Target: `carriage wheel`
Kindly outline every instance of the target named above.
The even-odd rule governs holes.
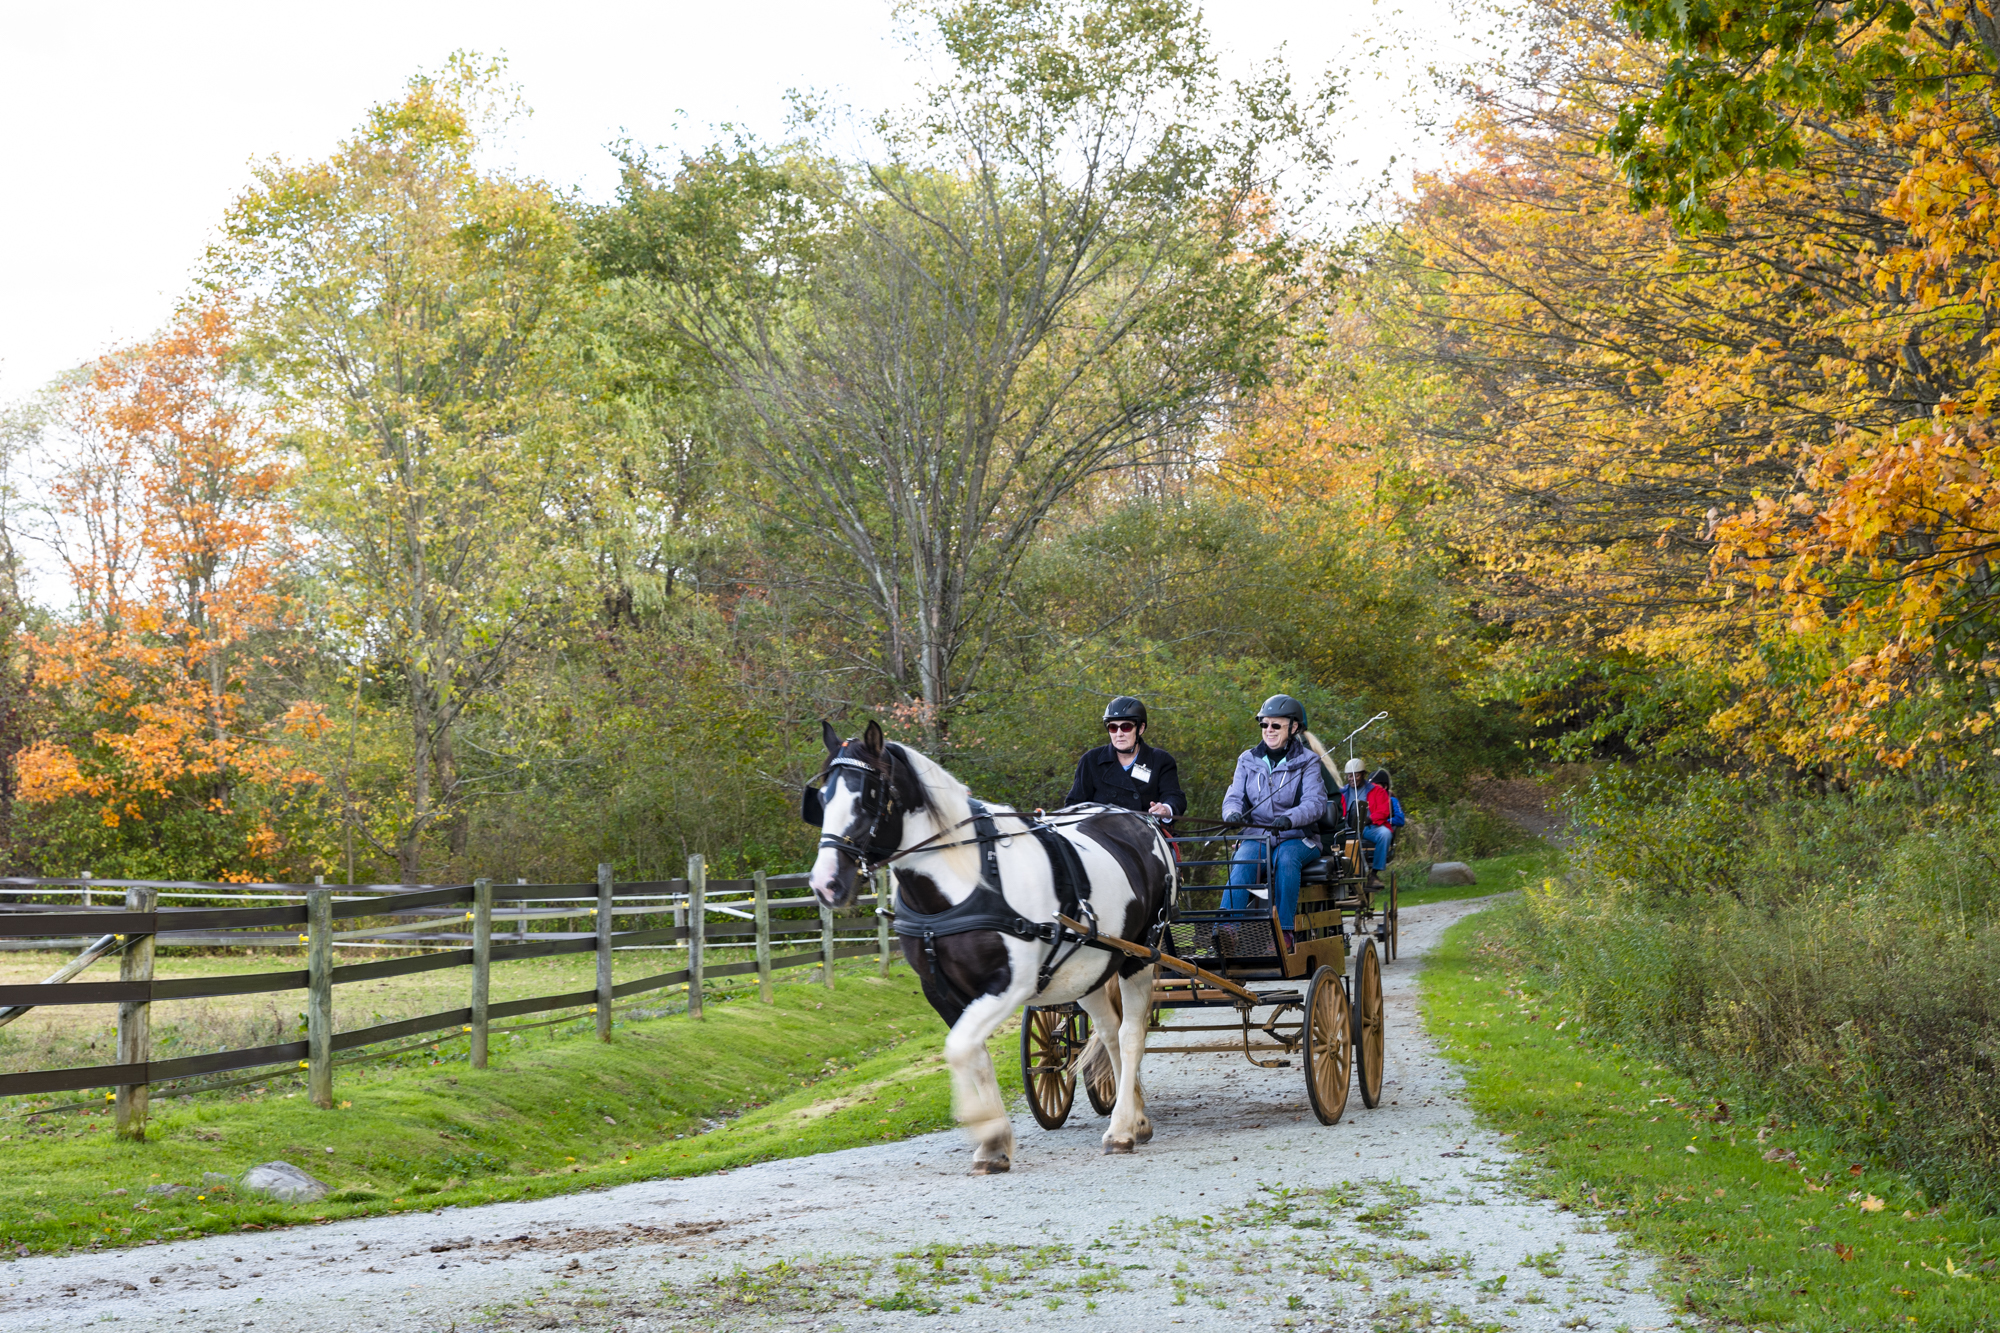
[[[1373,1108],[1379,1103],[1383,1077],[1385,1038],[1380,959],[1374,939],[1363,939],[1352,961],[1353,999],[1352,1038],[1361,1096],[1366,1107]]]
[[[1353,1057],[1351,1005],[1339,970],[1327,965],[1317,969],[1309,983],[1306,1000],[1304,1059],[1308,1097],[1317,1119],[1324,1125],[1337,1124],[1345,1112],[1352,1080]]]
[[[1024,1088],[1031,1113],[1043,1128],[1053,1130],[1061,1127],[1070,1115],[1076,1084],[1074,1064],[1088,1036],[1088,1018],[1072,1008],[1030,1008],[1023,1013],[1021,1052]]]

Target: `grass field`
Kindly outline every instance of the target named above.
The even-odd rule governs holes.
[[[488,1071],[471,1071],[460,1040],[395,1067],[361,1066],[337,1070],[335,1110],[314,1109],[293,1077],[156,1105],[147,1143],[115,1141],[108,1112],[0,1120],[0,1245],[14,1252],[112,1246],[357,1215],[535,1197],[637,1180],[721,1170],[748,1162],[822,1152],[949,1127],[949,1081],[940,1059],[944,1030],[905,969],[881,979],[870,962],[837,972],[834,991],[803,980],[777,986],[777,1004],[761,1005],[752,990],[712,1003],[699,1022],[682,1015],[619,1023],[609,1045],[595,1041],[588,1021],[498,1042]],[[311,1171],[335,1190],[320,1204],[296,1206],[243,1197],[226,1183],[204,1184],[204,1173],[234,1174],[277,1158]],[[1009,1026],[993,1042],[1004,1090],[1018,1092],[1017,1030]],[[170,1196],[147,1193],[151,1185],[191,1186]]]
[[[304,990],[156,1002],[150,1008],[156,1059],[304,1039]],[[115,1005],[40,1006],[0,1030],[0,1073],[111,1063],[115,1046]],[[408,976],[339,985],[335,990],[335,1030],[346,1031],[463,1007],[469,1003],[470,968],[458,967]],[[595,954],[582,954],[495,963],[491,969],[490,994],[493,1002],[587,990],[595,986]],[[304,950],[262,950],[249,953],[164,950],[155,967],[158,979],[235,975],[304,969]],[[613,953],[614,983],[685,967],[685,950],[627,949]],[[39,983],[71,956],[52,952],[0,953],[0,984]],[[750,949],[710,947],[706,956],[711,967],[751,958]],[[79,981],[117,980],[117,961],[96,963]],[[779,956],[817,946],[816,936],[805,942],[781,940],[775,950]],[[342,964],[378,957],[372,950],[339,957]],[[644,1007],[654,996],[646,992],[626,1002]],[[677,987],[663,993],[678,1005],[683,992]]]
[[[1508,942],[1512,907],[1504,905],[1455,925],[1422,974],[1426,1022],[1446,1053],[1464,1063],[1471,1102],[1527,1156],[1526,1182],[1570,1208],[1595,1214],[1662,1258],[1662,1281],[1689,1310],[1749,1328],[1833,1333],[1893,1328],[1962,1333],[2000,1329],[2000,1219],[1970,1215],[1956,1206],[1932,1207],[1906,1179],[1829,1154],[1814,1135],[1752,1114],[1620,1050],[1579,1040],[1559,1008],[1547,1007],[1548,986],[1524,966]]]

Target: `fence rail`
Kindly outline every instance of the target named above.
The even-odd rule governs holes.
[[[875,893],[838,916],[812,895],[773,897],[771,891],[805,887],[804,874],[710,881],[698,854],[684,880],[615,883],[606,864],[595,884],[497,885],[487,879],[445,887],[368,886],[362,890],[296,885],[208,885],[179,882],[2,879],[0,895],[81,895],[84,905],[0,902],[0,948],[86,946],[84,954],[43,983],[0,985],[0,1026],[35,1007],[115,1004],[118,1008],[117,1064],[0,1075],[0,1097],[112,1088],[119,1135],[142,1137],[151,1089],[166,1082],[266,1066],[304,1068],[312,1101],[330,1108],[336,1054],[427,1033],[469,1034],[473,1067],[485,1068],[494,1022],[568,1009],[593,1011],[600,1040],[610,1041],[615,1002],[668,987],[685,986],[689,1015],[700,1017],[706,980],[757,974],[761,999],[771,1003],[774,971],[816,964],[831,989],[836,961],[875,953],[885,975],[891,964],[889,920],[881,911],[886,875]],[[152,1059],[150,1005],[157,1001],[305,991],[306,1040],[160,1060]],[[454,968],[470,969],[465,1007],[336,1033],[334,1000],[341,985]],[[220,977],[155,978],[158,946],[215,945],[306,947],[307,967]],[[488,999],[493,964],[581,953],[597,955],[593,989],[496,1002]],[[613,953],[635,949],[685,951],[684,966],[614,984]],[[185,897],[297,897],[295,905],[243,907],[159,905],[169,889]],[[335,962],[334,945],[425,951],[345,964]],[[95,957],[118,957],[118,981],[71,981]],[[754,959],[710,965],[704,953],[709,943],[733,947],[754,943]],[[589,931],[526,931],[529,921],[589,920]],[[816,934],[816,948],[773,956],[772,943]],[[674,924],[618,929],[619,918],[670,918]],[[116,888],[123,905],[96,907],[95,896]],[[813,911],[817,919],[773,919],[773,912]],[[386,917],[391,923],[336,930],[336,925]],[[501,924],[518,927],[512,941],[494,933]],[[502,904],[520,904],[517,914],[496,913]]]

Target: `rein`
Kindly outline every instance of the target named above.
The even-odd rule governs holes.
[[[866,864],[870,870],[886,866],[926,848],[936,851],[982,845],[987,842],[1021,835],[996,833],[932,847],[932,843],[957,829],[978,824],[980,817],[975,815],[942,828],[935,833],[878,861]],[[1031,829],[1037,825],[1047,828],[1071,827],[1093,816],[1073,816],[1063,823],[1055,823],[1044,817],[1033,817],[1016,812],[1011,816],[1029,823]]]

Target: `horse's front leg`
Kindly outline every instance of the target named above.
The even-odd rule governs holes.
[[[1140,1078],[1140,1067],[1147,1037],[1155,969],[1151,965],[1130,976],[1119,979],[1121,1015],[1117,1031],[1117,1097],[1109,1126],[1102,1139],[1104,1153],[1132,1153],[1136,1144],[1151,1139],[1154,1130],[1146,1112]]]
[[[975,1145],[973,1174],[1008,1172],[1015,1149],[1014,1133],[1000,1091],[987,1042],[1023,1000],[1005,993],[981,996],[968,1005],[950,1031],[945,1044],[945,1057],[953,1078],[955,1116]]]

